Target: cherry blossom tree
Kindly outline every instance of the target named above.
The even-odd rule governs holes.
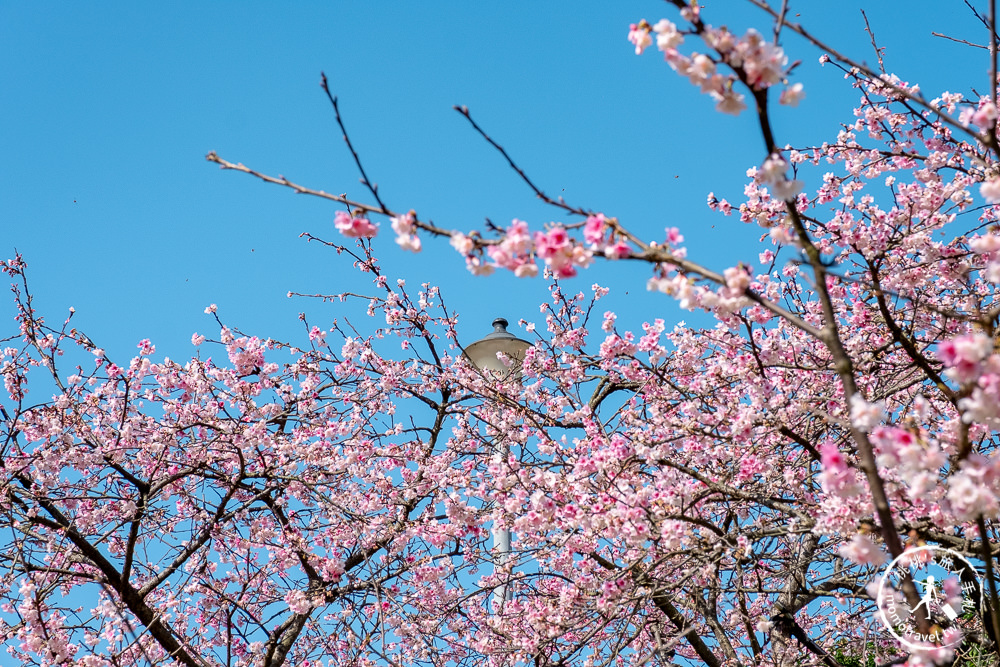
[[[637,55],[656,48],[670,67],[712,98],[719,113],[755,113],[765,148],[738,203],[709,196],[709,212],[761,227],[766,240],[754,265],[718,267],[688,258],[681,227],[645,240],[614,216],[548,197],[464,108],[457,109],[564,221],[541,226],[515,219],[506,229],[449,230],[386,206],[347,140],[372,199],[358,202],[273,177],[210,153],[212,163],[337,203],[331,249],[373,280],[371,294],[341,295],[367,304],[370,328],[307,326],[308,344],[257,338],[217,319],[218,337],[193,336],[199,353],[186,362],[158,361],[152,343],[143,340],[136,358],[118,364],[67,320],[55,325],[34,310],[22,258],[8,260],[19,329],[3,349],[4,403],[0,633],[11,656],[23,664],[124,665],[645,665],[942,664],[997,661],[1000,614],[995,567],[1000,480],[995,431],[1000,423],[1000,354],[996,353],[1000,238],[995,226],[1000,194],[995,55],[988,69],[989,94],[974,98],[946,91],[929,100],[917,86],[841,54],[763,0],[750,0],[771,17],[770,32],[731,33],[709,9],[674,0],[675,15],[626,30]],[[500,270],[552,282],[543,332],[505,376],[481,372],[462,357],[454,318],[437,287],[395,282],[375,258],[386,226],[402,248],[419,253],[424,242],[446,238],[477,276]],[[854,117],[836,137],[801,146],[782,145],[771,105],[795,105],[807,92],[790,71],[781,36],[800,35],[852,81],[860,97]],[[916,608],[922,596],[911,576],[880,597],[882,567],[927,545],[946,547],[975,562],[978,572],[942,584],[949,603],[973,597],[962,615],[913,614],[906,622],[919,640],[901,642],[879,621],[879,603]],[[632,333],[597,305],[606,288],[579,289],[573,277],[624,259],[649,265],[648,287],[715,318],[715,326],[701,329],[654,320]],[[490,531],[507,528],[515,535],[509,554],[492,552]],[[985,22],[996,53],[993,4]]]

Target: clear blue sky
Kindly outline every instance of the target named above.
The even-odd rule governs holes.
[[[750,113],[737,118],[716,115],[710,100],[672,72],[655,51],[637,59],[625,38],[629,21],[677,16],[664,2],[353,2],[0,3],[0,255],[25,254],[39,312],[58,322],[73,305],[77,325],[113,354],[132,356],[137,340],[148,337],[173,358],[189,356],[191,332],[217,333],[204,307],[215,302],[225,320],[261,337],[300,338],[299,311],[325,328],[336,314],[334,307],[286,298],[287,291],[332,293],[367,287],[340,257],[297,238],[304,231],[332,238],[334,207],[205,163],[207,151],[327,191],[365,196],[318,83],[321,69],[328,75],[356,146],[390,208],[413,209],[443,226],[476,229],[486,217],[505,225],[516,215],[537,227],[561,216],[541,204],[450,106],[464,103],[547,192],[614,216],[649,238],[660,238],[664,226],[679,226],[693,257],[720,269],[742,260],[757,264],[759,230],[707,211],[708,191],[738,203],[746,168],[760,162],[763,148]],[[932,30],[979,42],[985,33],[960,0],[869,3],[868,18],[887,51],[887,67],[934,96],[942,90],[986,90],[985,53],[931,36]],[[487,332],[494,315],[539,320],[537,305],[548,295],[544,280],[520,281],[508,275],[474,280],[445,242],[430,243],[419,257],[398,252],[386,224],[377,246],[389,276],[440,284],[452,309],[462,314],[468,341]],[[778,143],[818,143],[835,137],[840,122],[848,122],[855,95],[834,68],[818,66],[819,52],[790,37],[784,43],[809,96],[798,109],[777,112]],[[583,290],[596,280],[615,289],[608,303],[630,327],[653,317],[692,320],[667,297],[645,293],[648,267],[602,265],[567,284]],[[857,4],[792,0],[792,13],[826,40],[871,62],[873,57]],[[705,20],[741,31],[752,24],[768,30],[766,16],[736,0],[706,4]],[[6,300],[0,312],[14,314]]]

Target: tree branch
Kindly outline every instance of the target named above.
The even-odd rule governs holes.
[[[378,186],[370,181],[363,167],[358,154],[354,148],[350,140],[339,110],[338,99],[331,94],[325,73],[321,72],[321,86],[332,105],[335,115],[337,123],[342,132],[342,136],[350,151],[357,167],[361,174],[361,183],[367,187],[379,205],[379,212],[389,215],[388,209],[378,194]]]

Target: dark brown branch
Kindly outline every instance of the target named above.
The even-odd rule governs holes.
[[[803,447],[809,454],[812,459],[818,462],[821,461],[821,455],[814,445],[805,438],[786,426],[780,426],[778,432]]]
[[[125,561],[122,569],[121,580],[123,584],[130,580],[136,546],[138,541],[140,525],[145,515],[146,504],[148,500],[145,494],[141,494],[137,507],[135,516],[131,519],[131,523],[125,551]]]
[[[359,209],[366,212],[395,216],[399,215],[391,210],[383,210],[382,208],[348,198],[346,194],[336,195],[320,190],[313,189],[294,183],[283,176],[273,177],[254,170],[240,163],[232,163],[218,156],[215,152],[211,151],[206,156],[206,160],[220,165],[223,170],[233,170],[248,174],[266,182],[290,188],[297,194],[303,194],[345,204],[353,209]],[[430,223],[417,220],[414,226],[437,236],[451,237],[451,231],[436,226]]]
[[[553,199],[540,189],[513,160],[504,148],[487,134],[472,118],[467,107],[455,105],[453,108],[466,118],[476,132],[481,136],[504,157],[509,165],[542,201],[572,214],[584,217],[591,216],[593,212],[567,204],[562,198]]]
[[[963,0],[965,5],[972,13],[983,25],[988,30],[993,30],[995,33],[994,25],[991,25],[987,18],[983,17],[978,11],[970,2],[969,0]]]
[[[872,278],[872,289],[881,314],[894,339],[899,343],[913,362],[917,364],[920,368],[935,385],[948,399],[952,404],[957,406],[958,396],[944,381],[934,368],[930,364],[929,360],[919,351],[914,343],[899,326],[889,309],[885,296],[881,288],[881,282],[878,269],[873,262],[867,261]]]
[[[211,520],[207,522],[197,537],[190,541],[171,563],[154,577],[147,582],[139,592],[140,596],[144,598],[182,566],[187,560],[211,538],[213,532],[227,515],[226,507],[239,487],[236,483],[227,490],[225,495],[220,501],[215,513]]]
[[[201,663],[183,647],[174,634],[160,619],[160,614],[147,605],[137,591],[127,582],[121,582],[121,575],[109,561],[73,527],[63,515],[47,502],[41,502],[42,507],[52,516],[54,520],[39,517],[35,517],[32,522],[64,534],[94,566],[98,568],[110,584],[111,588],[117,592],[122,602],[137,618],[166,652],[187,667],[203,667]]]
[[[815,643],[795,620],[791,614],[784,611],[781,615],[771,618],[776,625],[783,628],[789,635],[793,637],[805,648],[812,653],[820,658],[824,665],[828,667],[844,667],[821,647]]]
[[[266,654],[265,663],[268,667],[279,667],[284,664],[288,654],[307,623],[309,617],[309,613],[300,613],[292,616],[286,624],[276,630],[273,638],[269,643],[269,647]]]
[[[910,656],[908,655],[904,655],[899,657],[894,658],[886,662],[882,663],[877,667],[892,667],[905,663],[909,660]]]
[[[825,323],[820,339],[826,346],[833,358],[834,366],[843,386],[845,402],[849,403],[854,395],[860,395],[855,378],[854,364],[840,338],[837,316],[827,284],[827,268],[818,249],[809,235],[794,203],[786,202],[786,211],[798,236],[803,251],[806,255],[814,274],[817,295],[819,299]],[[878,470],[873,445],[868,435],[851,424],[849,431],[856,445],[862,469],[868,481],[872,500],[880,526],[880,533],[894,559],[903,553],[903,546],[894,524],[894,520],[883,480]],[[920,597],[911,577],[905,576],[902,582],[902,590],[910,607],[916,607]],[[929,630],[928,621],[918,614],[916,621],[921,633],[927,634]]]
[[[653,602],[684,637],[705,664],[711,667],[721,667],[722,663],[719,659],[704,642],[699,635],[696,628],[691,625],[686,617],[671,602],[668,595],[661,593],[653,595]],[[592,551],[589,556],[602,567],[611,571],[622,571],[620,566]],[[631,574],[635,581],[644,580],[640,585],[651,585],[647,576],[632,569]]]
[[[856,393],[863,399],[856,382],[854,364],[840,337],[837,315],[827,283],[828,268],[819,250],[812,240],[794,201],[785,201],[787,217],[799,238],[800,245],[814,274],[816,291],[822,313],[824,324],[817,337],[829,350],[844,391],[844,400],[849,403]],[[896,530],[885,486],[876,464],[873,446],[866,433],[851,425],[849,430],[856,445],[862,469],[866,475],[883,539],[893,557],[898,557],[903,551],[902,543]],[[770,152],[779,150],[773,136],[766,104],[766,90],[758,91],[749,86],[756,100],[760,129]],[[902,590],[909,604],[914,607],[920,598],[911,577],[904,577],[902,584]],[[787,23],[788,27],[816,45],[833,52],[797,24]],[[904,97],[929,108],[925,102],[906,89],[891,85],[892,89]],[[837,55],[842,62],[849,62],[874,80],[881,80],[871,70]],[[755,5],[765,10],[777,20],[779,16],[764,0],[749,0]],[[918,618],[917,622],[921,633],[927,633],[929,627],[925,619]],[[743,82],[747,83],[744,73],[734,68]],[[937,111],[940,116],[951,123],[956,122]],[[699,20],[697,27],[700,33],[703,29]]]
[[[338,99],[331,94],[325,73],[321,72],[321,86],[331,103],[335,113],[336,121],[342,132],[342,136],[350,151],[357,167],[361,174],[361,183],[367,187],[379,205],[381,212],[388,215],[389,210],[381,199],[378,193],[378,186],[370,181],[363,167],[359,157],[350,140],[339,110]]]

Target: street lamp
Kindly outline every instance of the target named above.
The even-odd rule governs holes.
[[[463,354],[478,370],[506,379],[511,376],[518,378],[521,374],[521,364],[527,350],[533,344],[515,336],[507,331],[508,321],[503,318],[497,318],[493,321],[494,331],[464,348]],[[493,528],[492,535],[497,565],[504,563],[511,549],[511,536],[509,530]],[[508,598],[506,586],[500,586],[494,595],[498,605]],[[497,356],[501,352],[509,358],[512,363],[509,368]],[[499,443],[493,442],[494,453],[506,453],[507,447],[500,450]]]
[[[494,374],[504,376],[508,374],[520,375],[520,367],[527,350],[533,345],[525,340],[518,338],[506,330],[509,322],[501,317],[493,320],[494,331],[464,348],[463,353],[480,371],[489,371]],[[508,369],[498,357],[499,352],[504,353],[513,363]]]

